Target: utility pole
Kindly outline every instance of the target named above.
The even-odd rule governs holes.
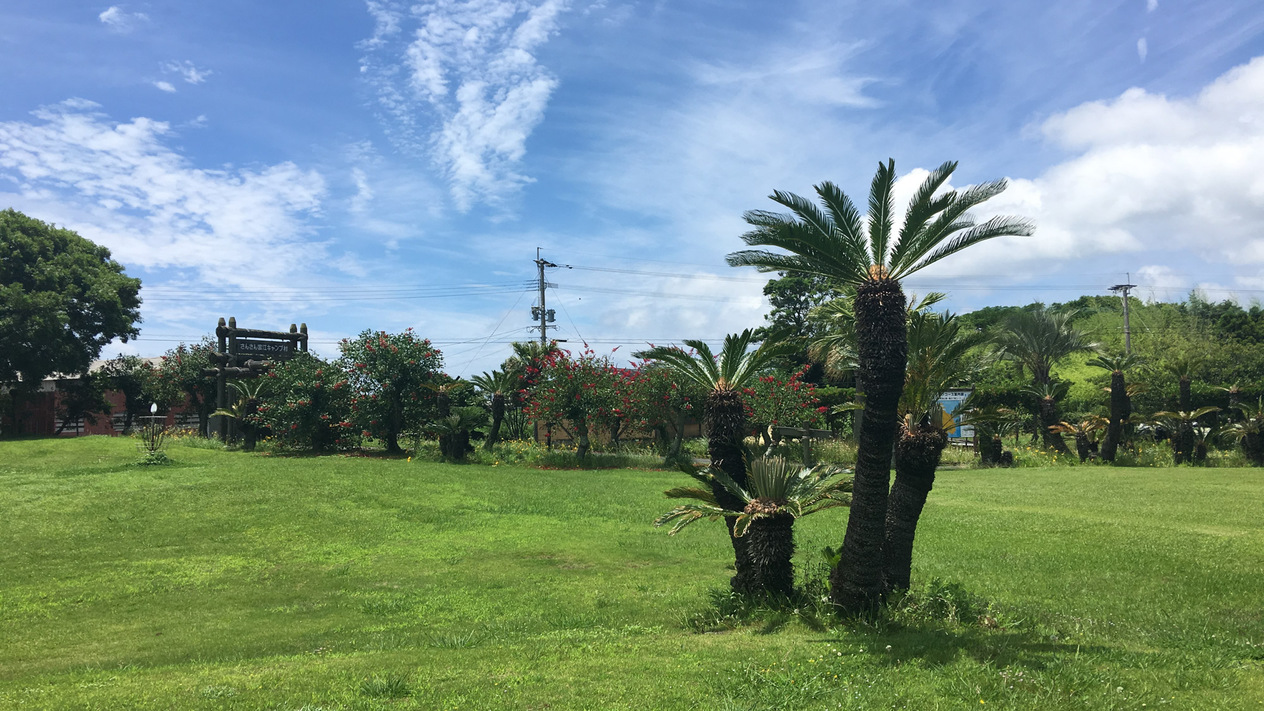
[[[547,332],[550,323],[555,321],[554,311],[546,308],[546,288],[551,285],[545,280],[545,267],[555,268],[559,266],[541,258],[541,248],[537,246],[537,257],[535,261],[538,268],[538,284],[539,306],[532,308],[532,317],[534,321],[538,321],[540,325],[533,327],[540,329],[540,345],[547,347],[549,343]]]
[[[1130,273],[1126,273],[1126,278],[1125,283],[1116,285],[1108,289],[1113,292],[1122,292],[1124,324],[1125,348],[1125,353],[1130,355],[1131,349],[1129,311],[1129,291],[1137,286],[1130,283]]]

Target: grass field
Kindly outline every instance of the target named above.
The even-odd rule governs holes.
[[[915,580],[947,580],[988,601],[985,624],[969,609],[955,620],[914,612],[873,624],[816,620],[807,609],[735,623],[712,598],[729,577],[722,526],[702,523],[671,539],[649,522],[670,506],[660,493],[683,476],[654,471],[545,471],[511,467],[455,466],[362,457],[282,458],[173,445],[170,467],[137,467],[134,442],[119,438],[0,442],[0,709],[992,709],[1262,709],[1264,701],[1264,473],[1242,469],[1112,469],[1097,467],[942,472],[922,521],[914,569]],[[837,509],[799,523],[797,564],[816,565],[820,548],[840,542],[847,511]]]

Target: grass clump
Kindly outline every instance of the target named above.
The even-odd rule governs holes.
[[[406,678],[402,675],[396,674],[390,674],[385,676],[376,676],[362,682],[360,686],[360,693],[366,697],[382,699],[401,699],[409,697],[412,693]]]

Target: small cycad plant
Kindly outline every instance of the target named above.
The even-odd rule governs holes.
[[[721,469],[714,467],[702,469],[685,466],[681,468],[705,487],[676,487],[665,492],[667,497],[684,501],[655,521],[656,526],[674,524],[668,532],[673,535],[699,519],[719,520],[727,516],[734,517],[733,537],[747,537],[747,550],[751,568],[751,592],[790,595],[793,590],[793,523],[798,518],[827,509],[851,504],[852,477],[835,478],[845,470],[829,466],[803,467],[792,464],[781,457],[755,457],[746,459],[747,486],[741,487]],[[712,490],[715,483],[744,504],[739,511],[719,505]]]

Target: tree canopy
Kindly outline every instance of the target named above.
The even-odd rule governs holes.
[[[55,227],[11,209],[0,211],[0,381],[35,383],[54,373],[84,373],[106,344],[117,338],[125,341],[138,335],[140,279],[127,277],[121,264],[111,259],[110,251],[67,229]]]

